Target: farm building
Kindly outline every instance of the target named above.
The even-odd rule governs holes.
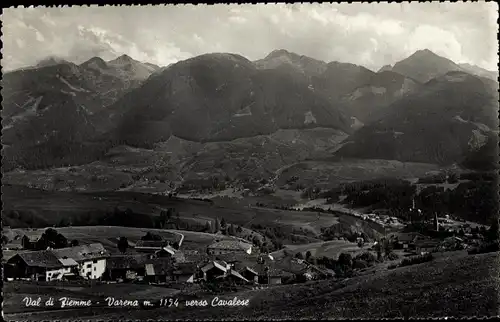
[[[290,279],[294,278],[294,273],[287,272],[282,269],[266,266],[263,268],[254,267],[259,271],[259,276],[258,278],[259,284],[282,284]]]
[[[160,283],[163,282],[171,281],[172,279],[174,269],[173,262],[169,259],[158,259],[145,264],[145,279],[150,282]]]
[[[258,281],[259,273],[253,269],[247,266],[245,266],[240,272],[241,275],[248,280],[254,283],[258,283]]]
[[[230,269],[231,268],[229,264],[223,261],[219,261],[215,260],[217,261],[212,261],[201,268],[201,270],[203,274],[203,279],[207,281],[207,280],[211,280],[215,279],[219,277],[225,277]]]
[[[162,250],[163,249],[168,246],[170,247],[170,243],[169,241],[161,240],[160,241],[154,240],[138,240],[135,246],[135,250],[139,252],[151,252],[151,253]]]
[[[425,240],[421,241],[416,241],[415,245],[415,249],[417,253],[421,253],[434,252],[437,250],[440,244],[440,242],[438,241],[428,240]]]
[[[10,258],[5,266],[5,273],[6,277],[19,278],[30,278],[33,280],[42,281],[61,280],[64,275],[71,274],[79,265],[73,260],[69,258],[58,258],[51,250],[46,250],[44,251],[36,251],[20,253]]]
[[[122,255],[124,256],[113,256],[107,259],[106,268],[105,278],[111,280],[121,279],[126,280],[132,280],[139,276],[145,276],[145,263],[148,257],[139,255],[139,256]]]
[[[236,270],[230,269],[229,270],[225,279],[235,284],[247,284],[251,282],[243,276],[238,272]]]
[[[174,266],[173,275],[173,280],[177,282],[184,283],[192,283],[195,281],[198,268],[198,266],[194,263],[180,263],[182,264],[177,264]]]
[[[9,259],[7,263],[15,270],[14,277],[26,277],[38,280],[60,280],[65,276],[69,276],[73,274],[92,279],[100,278],[104,272],[106,265],[106,258],[108,254],[100,243],[59,249],[26,252],[18,254]]]
[[[44,231],[39,231],[41,232],[30,232],[30,234],[25,234],[21,239],[21,244],[24,249],[26,249],[30,250],[35,249],[35,247],[38,242],[42,236],[43,232]]]
[[[95,243],[93,244],[85,245],[65,248],[50,250],[59,258],[70,258],[78,263],[78,267],[79,275],[85,278],[92,279],[96,279],[101,278],[105,271],[106,267],[106,260],[109,256],[109,254],[100,243]]]
[[[252,250],[252,245],[247,243],[242,242],[237,240],[223,240],[214,243],[207,247],[207,252],[212,255],[218,255],[232,253],[242,253],[251,254]]]
[[[395,244],[396,248],[403,249],[415,249],[415,242],[428,239],[427,237],[421,234],[413,232],[414,233],[403,233],[397,234],[393,237],[395,237]]]

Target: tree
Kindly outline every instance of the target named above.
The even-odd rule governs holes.
[[[305,255],[306,260],[309,260],[310,256],[311,258],[312,253],[309,251],[307,251],[306,253],[306,257]]]
[[[242,227],[238,225],[236,229],[237,233],[242,233],[243,231]]]
[[[226,222],[225,218],[222,218],[221,222],[220,223],[221,228],[226,228],[227,223]]]
[[[212,233],[212,229],[211,225],[209,221],[207,221],[204,228],[204,231],[208,233]]]
[[[178,243],[177,241],[173,243],[172,246],[173,248],[178,250],[180,248],[179,241]]]
[[[342,253],[339,255],[338,262],[339,264],[343,266],[352,267],[352,258],[351,254],[347,253]]]
[[[256,236],[254,236],[252,240],[252,242],[255,246],[259,247],[261,246],[261,242],[259,238]]]
[[[364,239],[361,237],[359,237],[357,243],[358,247],[361,248],[364,246]]]
[[[236,235],[236,232],[233,224],[230,224],[228,228],[228,234],[232,236]]]
[[[128,241],[126,237],[120,237],[120,238],[117,245],[118,248],[121,253],[125,253],[128,247]]]
[[[75,239],[71,241],[70,246],[73,247],[79,246],[79,241]]]
[[[299,252],[295,254],[295,258],[300,259],[304,259],[304,257],[301,252]]]
[[[214,232],[216,233],[220,231],[221,227],[221,225],[218,218],[216,218],[215,225],[215,230]]]
[[[7,245],[5,244],[9,243],[9,240],[7,236],[6,235],[2,235],[2,245]]]
[[[68,246],[68,242],[66,238],[56,230],[52,228],[49,228],[45,230],[45,231],[42,235],[37,243],[36,248],[36,249],[40,250],[47,249],[48,247],[56,249],[59,248],[64,248]]]
[[[496,217],[492,220],[492,224],[489,229],[487,234],[488,240],[493,241],[499,240],[500,235],[499,226],[499,221]]]

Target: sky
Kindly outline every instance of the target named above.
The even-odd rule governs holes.
[[[126,54],[138,60],[164,66],[201,54],[213,52],[228,52],[242,55],[251,60],[262,59],[273,50],[282,49],[329,62],[334,61],[355,63],[376,71],[385,64],[393,64],[420,49],[429,49],[437,54],[459,63],[469,63],[491,70],[497,70],[498,60],[497,25],[498,5],[492,2],[426,3],[405,3],[277,4],[217,5],[108,6],[6,8],[1,18],[2,24],[3,57],[1,64],[5,71],[33,65],[45,58],[53,56],[80,63],[97,56],[107,60]]]

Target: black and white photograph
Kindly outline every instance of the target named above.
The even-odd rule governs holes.
[[[494,2],[412,2],[338,3],[183,4],[102,6],[23,6],[4,8],[1,16],[2,236],[3,317],[6,321],[199,320],[300,320],[448,318],[500,317],[499,146],[498,4]]]

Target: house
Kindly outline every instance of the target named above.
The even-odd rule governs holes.
[[[335,276],[335,272],[332,270],[327,268],[321,267],[314,265],[309,265],[306,270],[303,274],[306,279],[311,280],[317,280],[330,278]]]
[[[43,232],[41,230],[40,232],[36,231],[35,232],[31,232],[28,234],[23,235],[21,239],[21,244],[24,249],[28,249],[30,250],[35,249],[35,247],[38,242],[42,236]]]
[[[210,262],[202,267],[201,270],[203,274],[203,279],[206,281],[213,280],[219,277],[226,277],[230,269],[231,268],[229,264],[223,261],[217,260]]]
[[[395,237],[395,244],[396,248],[403,249],[414,249],[415,247],[415,242],[417,241],[429,239],[427,237],[421,234],[414,232],[411,233],[403,233],[397,234],[393,237]]]
[[[277,268],[273,267],[265,266],[264,268],[259,270],[259,276],[258,280],[260,284],[282,284],[291,279],[294,278],[294,274],[289,272],[287,272],[282,269]]]
[[[137,256],[125,255],[113,256],[108,258],[106,264],[106,272],[104,277],[110,280],[122,279],[125,280],[132,280],[137,278],[137,276],[145,276],[145,262],[147,261],[147,257],[141,255]]]
[[[179,263],[187,261],[186,260],[184,253],[168,245],[159,250],[154,252],[155,253],[150,256],[150,258],[154,259],[155,258],[170,258]]]
[[[194,283],[195,280],[198,267],[196,263],[183,263],[177,264],[174,266],[173,275],[173,280],[177,282],[184,283]]]
[[[154,282],[157,283],[171,281],[174,269],[173,262],[169,259],[156,259],[158,260],[151,261],[145,264],[145,279],[150,282]]]
[[[96,243],[92,244],[50,250],[58,258],[71,258],[78,263],[78,272],[80,276],[90,279],[96,279],[101,278],[105,271],[106,267],[106,260],[109,256],[109,254],[100,243]]]
[[[225,279],[232,283],[237,284],[246,284],[250,283],[250,280],[247,279],[238,272],[236,270],[230,269]]]
[[[258,283],[258,281],[259,273],[255,270],[250,267],[246,266],[240,271],[240,274],[246,279],[254,283]]]
[[[415,249],[418,254],[434,252],[437,250],[440,244],[438,241],[428,240],[425,240],[421,241],[417,241],[415,244]]]
[[[252,245],[238,240],[231,240],[227,239],[229,240],[224,240],[216,242],[207,247],[207,252],[212,255],[216,255],[232,253],[242,253],[251,254],[252,250]]]
[[[149,252],[153,253],[157,251],[163,250],[165,247],[170,246],[169,241],[161,240],[160,241],[154,240],[139,240],[134,247],[136,251],[141,252]]]
[[[45,250],[43,251],[35,251],[20,253],[14,256],[7,261],[9,268],[6,270],[12,278],[23,278],[27,277],[33,280],[42,281],[60,280],[65,274],[69,274],[79,266],[74,260],[66,258],[58,258],[51,250]]]

